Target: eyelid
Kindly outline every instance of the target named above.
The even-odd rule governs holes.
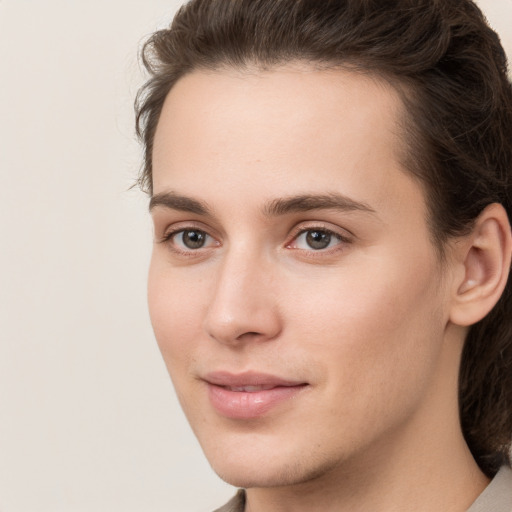
[[[345,228],[334,226],[332,224],[318,221],[307,221],[309,222],[304,222],[297,225],[292,229],[289,238],[291,242],[303,233],[316,230],[331,234],[345,242],[351,242],[355,237],[355,235]]]
[[[212,229],[206,226],[200,222],[190,220],[186,221],[181,221],[175,222],[166,226],[163,230],[163,234],[157,237],[157,242],[164,243],[168,241],[176,234],[183,231],[190,230],[195,230],[203,232],[215,239],[219,238],[213,233],[212,235]]]
[[[208,238],[215,239],[208,232],[202,229],[197,228],[188,226],[188,227],[171,230],[163,236],[160,242],[163,243],[167,242],[177,235],[188,231],[192,231],[199,232],[205,234]]]
[[[296,252],[296,254],[309,260],[319,258],[321,262],[326,257],[337,254],[340,252],[347,250],[348,246],[352,244],[355,238],[353,234],[347,230],[336,226],[334,227],[329,223],[311,221],[307,223],[302,223],[294,227],[290,235],[289,241],[286,243],[285,248]],[[337,240],[335,244],[324,248],[314,249],[313,247],[307,248],[294,246],[302,235],[314,231],[318,231],[328,234]]]
[[[221,244],[216,234],[212,233],[213,230],[199,222],[193,221],[181,221],[168,225],[165,229],[162,235],[158,236],[154,242],[164,245],[169,251],[177,257],[192,259],[200,259],[206,255],[210,250],[220,246]],[[173,237],[187,231],[199,231],[205,234],[210,240],[203,246],[195,249],[183,247],[179,244],[173,241]]]

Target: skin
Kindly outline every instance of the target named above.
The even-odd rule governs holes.
[[[472,242],[461,242],[447,249],[447,263],[441,264],[431,241],[422,187],[400,166],[402,145],[398,126],[403,106],[392,88],[376,80],[343,70],[321,71],[299,64],[266,71],[193,72],[180,80],[167,96],[155,137],[152,212],[155,242],[149,277],[149,305],[154,332],[185,413],[214,470],[229,483],[248,488],[246,510],[253,512],[319,510],[329,511],[466,510],[488,482],[474,462],[463,439],[457,413],[457,379],[460,356],[467,328],[458,293],[467,281],[468,269],[461,263]],[[263,372],[306,384],[296,395],[254,419],[225,418],[210,403],[205,376],[214,371]],[[308,195],[333,198],[333,193],[344,196],[343,206],[302,200],[292,209],[286,199]],[[200,231],[205,245],[191,248],[182,230]],[[329,244],[324,248],[311,247],[311,234],[316,230]],[[477,256],[473,274],[480,278]]]

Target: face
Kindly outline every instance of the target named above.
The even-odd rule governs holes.
[[[343,470],[405,437],[412,425],[426,424],[435,416],[442,373],[444,331],[447,321],[445,286],[441,285],[441,269],[429,236],[422,188],[400,166],[399,120],[403,108],[393,89],[375,80],[345,71],[320,71],[297,65],[263,72],[244,73],[232,70],[209,73],[197,71],[179,80],[166,99],[155,137],[152,212],[155,241],[149,277],[149,307],[155,334],[184,411],[215,471],[232,484],[247,487],[295,484]]]

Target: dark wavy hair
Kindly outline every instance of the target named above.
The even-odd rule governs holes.
[[[405,166],[424,186],[429,212],[428,219],[435,244],[442,256],[444,244],[449,238],[467,233],[482,210],[491,203],[502,203],[511,219],[512,137],[512,88],[507,76],[506,56],[496,33],[490,29],[480,9],[471,0],[191,0],[179,10],[169,28],[154,33],[142,48],[142,60],[150,76],[136,98],[137,133],[144,145],[144,161],[138,184],[152,194],[152,151],[155,132],[164,100],[176,81],[195,69],[243,68],[255,64],[267,69],[297,59],[326,67],[347,67],[376,75],[390,82],[399,92],[405,105],[404,138],[407,148]],[[460,419],[465,438],[474,457],[484,472],[491,477],[503,463],[509,463],[512,428],[512,287],[510,279],[501,298],[489,315],[470,329],[462,356],[459,384]]]

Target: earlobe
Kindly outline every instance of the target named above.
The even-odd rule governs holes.
[[[487,315],[498,301],[506,285],[510,269],[512,252],[512,236],[510,224],[505,210],[501,204],[491,204],[483,210],[477,219],[471,233],[465,237],[460,261],[463,266],[463,281],[455,284],[456,290],[450,316],[452,323],[462,326],[469,326],[475,324]]]

